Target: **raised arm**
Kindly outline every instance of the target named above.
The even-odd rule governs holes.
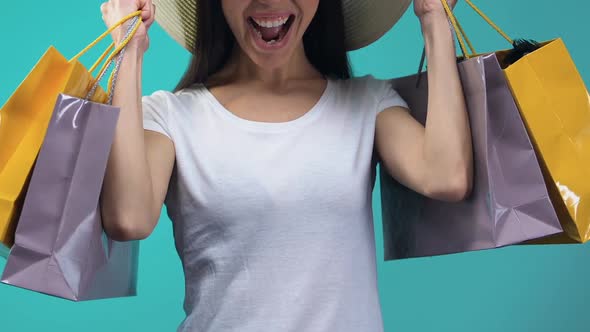
[[[428,101],[428,114],[425,127],[415,121],[406,109],[395,107],[382,112],[377,116],[376,133],[376,148],[388,172],[399,181],[415,191],[432,198],[448,201],[458,201],[463,199],[470,193],[472,182],[472,149],[471,136],[464,98],[456,64],[456,55],[452,35],[441,0],[416,0],[414,3],[416,15],[419,17],[425,41],[426,54],[429,62],[428,71],[429,90]]]
[[[147,30],[154,20],[154,9],[151,0],[111,0],[101,6],[105,23],[109,26],[127,14],[142,9],[142,25],[127,48],[120,69],[114,95],[113,105],[120,107],[121,111],[107,167],[101,198],[101,209],[104,229],[111,238],[121,241],[143,239],[150,235],[157,223],[167,190],[175,158],[174,146],[171,140],[165,136],[154,132],[144,131],[141,98],[142,65],[143,55],[148,46]],[[115,43],[120,43],[125,27],[112,33]]]

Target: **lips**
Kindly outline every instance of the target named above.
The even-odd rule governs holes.
[[[294,19],[294,15],[267,15],[263,16],[252,16],[247,19],[250,27],[258,41],[271,45],[282,42],[289,32]]]

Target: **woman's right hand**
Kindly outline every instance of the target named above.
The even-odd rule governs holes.
[[[107,26],[109,28],[118,22],[123,17],[137,11],[142,11],[141,16],[142,20],[141,25],[134,36],[129,43],[129,46],[134,46],[144,52],[148,49],[149,45],[148,29],[154,21],[155,17],[155,7],[152,2],[152,0],[109,0],[101,5],[102,18]],[[112,32],[112,36],[117,46],[124,38],[128,26],[128,22]]]
[[[155,229],[165,199],[175,160],[175,149],[172,140],[164,135],[144,129],[142,117],[143,110],[142,95],[142,56],[149,44],[147,32],[154,19],[155,8],[150,0],[108,0],[101,8],[106,26],[111,27],[124,17],[138,11],[142,12],[142,24],[132,39],[121,62],[113,97],[112,105],[120,109],[119,118],[111,147],[109,158],[105,173],[101,194],[100,204],[103,227],[107,235],[114,240],[121,241],[139,240],[147,237]],[[130,22],[112,33],[114,41],[120,44],[128,28]]]

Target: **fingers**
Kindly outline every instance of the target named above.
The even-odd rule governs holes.
[[[121,18],[134,12],[140,11],[140,15],[142,22],[138,35],[140,40],[146,37],[147,30],[154,21],[155,17],[155,7],[152,0],[107,0],[100,5],[103,19],[108,28],[117,23]],[[120,29],[116,29],[113,33],[113,35],[116,39],[120,37]],[[123,24],[127,24],[130,22],[126,22]]]
[[[152,3],[152,0],[149,0],[150,6],[149,5],[150,11],[150,17],[146,20],[145,21],[146,27],[149,28],[155,20],[156,10],[156,5]]]
[[[141,10],[142,14],[141,14],[143,22],[144,21],[146,21],[150,19],[153,15],[153,4],[152,0],[140,0],[138,8],[138,10]]]
[[[142,12],[141,16],[143,21],[147,28],[149,28],[153,22],[155,18],[155,5],[154,5],[152,0],[142,0],[140,3],[140,8],[139,8]]]
[[[108,16],[110,2],[105,2],[100,5],[101,15],[102,13],[102,18],[105,24],[108,28],[109,22],[107,22],[107,14]]]

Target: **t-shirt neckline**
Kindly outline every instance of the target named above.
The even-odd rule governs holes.
[[[325,108],[324,105],[328,100],[331,97],[334,83],[331,79],[326,79],[327,83],[325,89],[318,100],[308,111],[298,118],[289,121],[279,122],[265,122],[249,120],[238,116],[226,108],[211,92],[204,84],[201,85],[201,89],[204,95],[213,105],[220,115],[221,114],[232,121],[245,128],[253,130],[270,132],[283,131],[304,125],[317,117],[321,110]]]

